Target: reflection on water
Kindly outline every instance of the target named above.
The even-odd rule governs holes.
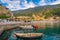
[[[60,35],[44,35],[42,38],[42,40],[60,40]]]
[[[30,32],[34,32],[35,34],[35,32],[39,33],[43,33],[44,34],[41,39],[39,38],[35,40],[60,40],[60,21],[49,21],[47,22],[40,22],[39,25],[40,25],[40,29],[36,30],[24,30],[17,28],[12,30],[6,31],[5,31],[1,37],[2,40],[8,40],[6,39],[11,40],[24,40],[20,38],[14,38],[13,36],[14,32],[23,32],[21,33]],[[26,40],[27,40],[27,39],[26,38]]]

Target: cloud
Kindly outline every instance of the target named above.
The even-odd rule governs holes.
[[[51,5],[53,5],[60,4],[60,0],[56,0],[56,1],[50,4]]]
[[[17,1],[10,1],[6,2],[8,1],[5,2],[9,5],[5,6],[11,10],[11,11],[18,10],[21,8],[19,4],[20,4],[20,1],[19,0]]]
[[[34,8],[36,6],[31,0],[28,4],[27,1],[25,0],[24,3],[25,8]]]
[[[46,5],[45,0],[41,0],[39,3],[39,6],[43,6]]]
[[[18,10],[22,10],[30,8],[35,8],[33,7],[40,6],[49,5],[53,5],[60,4],[60,0],[58,0],[51,2],[52,1],[46,2],[48,0],[40,0],[39,3],[35,4],[32,0],[30,0],[28,4],[28,0],[1,0],[2,3],[7,3],[9,5],[5,6],[10,9],[12,11]]]
[[[49,5],[53,5],[60,4],[60,0],[54,0],[50,1],[50,0],[49,1],[45,0],[41,0],[39,3],[39,6]]]
[[[9,5],[5,6],[11,10],[11,11],[20,10],[31,8],[34,8],[35,6],[35,5],[31,0],[28,4],[27,1],[28,0],[23,0],[22,2],[19,0],[11,0],[13,1],[7,0],[2,0],[2,3],[7,3]],[[22,5],[19,4],[22,3]],[[23,6],[25,7],[22,7]]]

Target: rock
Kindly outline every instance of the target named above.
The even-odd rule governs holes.
[[[2,17],[4,16],[8,17],[12,17],[13,15],[9,10],[2,6],[0,6],[0,18],[2,15]]]

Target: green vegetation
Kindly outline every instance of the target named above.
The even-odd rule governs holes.
[[[46,18],[54,16],[55,18],[56,16],[60,17],[60,6],[59,5],[49,6],[50,5],[47,6],[39,7],[27,9],[28,10],[21,10],[15,11],[13,12],[15,16],[32,16],[32,14],[43,16]]]
[[[47,5],[49,6],[42,6],[34,8],[27,9],[25,10],[21,10],[15,11],[13,12],[14,16],[28,16],[32,17],[32,13],[33,14],[41,16],[44,16],[45,18],[54,17],[52,16],[56,17],[60,17],[60,5],[55,5],[51,6]],[[0,15],[1,20],[2,19],[7,18],[11,16],[11,12],[6,9],[3,7],[1,7],[0,11],[1,13],[0,14],[4,14],[2,15]],[[1,9],[2,9],[2,10],[1,11]],[[6,15],[8,16],[5,16]]]
[[[0,19],[3,19],[10,18],[4,14],[2,14],[1,16],[0,14]]]

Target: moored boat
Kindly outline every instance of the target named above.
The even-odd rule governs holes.
[[[29,39],[35,38],[39,38],[40,37],[41,38],[43,34],[44,33],[15,33],[16,36],[22,38],[28,39],[31,38]]]
[[[25,29],[33,29],[32,25],[23,25],[25,26],[20,26],[20,28]]]

